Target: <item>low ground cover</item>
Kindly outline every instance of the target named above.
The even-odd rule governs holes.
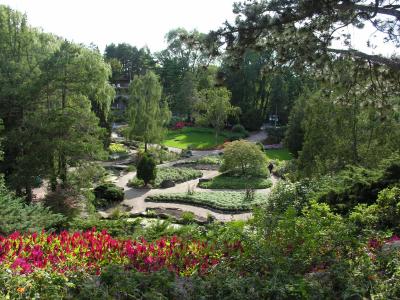
[[[178,148],[183,149],[189,149],[187,148],[203,150],[208,149],[212,149],[219,145],[223,144],[227,140],[244,138],[246,136],[244,134],[239,132],[223,131],[216,140],[214,130],[210,128],[186,127],[181,129],[175,130],[170,130],[162,144],[166,146]]]
[[[251,177],[235,176],[231,176],[226,174],[222,174],[213,178],[209,181],[201,182],[198,186],[202,188],[209,189],[264,189],[268,188],[272,186],[272,182],[269,178],[261,177]]]
[[[293,158],[292,154],[287,150],[289,149],[267,149],[269,150],[265,150],[266,155],[268,160],[279,160],[283,161],[290,160]]]
[[[217,155],[209,155],[197,159],[189,160],[182,162],[180,162],[174,165],[175,167],[179,167],[192,168],[200,170],[206,169],[211,170],[218,170],[222,162],[221,156]]]
[[[244,211],[248,211],[255,205],[266,203],[267,198],[264,194],[256,193],[237,192],[235,191],[229,192],[216,191],[212,192],[194,192],[193,194],[185,193],[162,194],[150,196],[146,198],[146,201],[155,202],[162,202],[181,203],[202,206],[214,209],[239,212]]]
[[[156,187],[161,187],[161,183],[166,180],[169,180],[175,183],[180,183],[202,177],[202,173],[201,171],[189,168],[158,168],[156,178],[151,186]],[[143,181],[136,177],[129,181],[128,185],[132,187],[140,187],[144,185]]]

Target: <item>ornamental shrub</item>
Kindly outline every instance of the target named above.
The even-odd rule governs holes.
[[[120,202],[123,201],[124,197],[124,193],[123,189],[118,187],[114,184],[110,183],[106,183],[98,186],[94,189],[94,193],[96,197],[95,206],[98,207],[104,207],[116,202]]]
[[[16,231],[39,231],[45,229],[50,229],[59,227],[64,222],[65,218],[60,214],[55,214],[47,208],[39,204],[32,204],[26,205],[25,201],[21,198],[16,197],[15,195],[6,189],[3,178],[0,176],[0,234],[7,234]]]
[[[137,178],[138,178],[144,181],[145,185],[156,179],[157,172],[156,165],[154,158],[148,155],[149,154],[144,154],[137,166]]]
[[[236,174],[246,176],[246,175],[259,176],[265,176],[267,173],[266,163],[267,164],[266,156],[260,149],[256,144],[243,140],[238,141],[234,141],[230,143],[225,146],[225,150],[223,156],[223,163],[221,167],[221,171],[223,172],[227,171]]]
[[[232,132],[244,134],[242,135],[247,136],[248,134],[247,130],[245,129],[243,125],[239,124],[237,124],[232,127]]]

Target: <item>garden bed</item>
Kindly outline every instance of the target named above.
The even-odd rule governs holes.
[[[208,155],[210,156],[205,156],[195,160],[191,160],[175,164],[172,166],[177,167],[192,168],[198,170],[217,170],[219,169],[222,162],[221,157],[218,155]]]
[[[157,168],[157,175],[155,180],[152,185],[155,189],[161,187],[161,183],[166,180],[169,180],[176,184],[176,183],[180,183],[188,181],[202,177],[202,173],[201,171],[189,168]],[[143,181],[136,177],[129,181],[128,186],[133,187],[141,187],[144,185]]]
[[[235,213],[250,211],[253,206],[262,204],[267,202],[267,196],[263,194],[255,193],[253,199],[246,199],[246,192],[238,192],[234,191],[230,192],[214,191],[216,192],[196,192],[192,194],[184,193],[164,194],[148,196],[145,200],[147,202],[176,203],[180,203],[203,207],[224,212]]]
[[[230,176],[223,174],[220,175],[215,177],[209,181],[200,182],[198,186],[205,189],[264,189],[269,188],[273,185],[269,178],[252,177],[242,177]]]

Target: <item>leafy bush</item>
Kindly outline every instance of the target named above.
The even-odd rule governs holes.
[[[265,154],[260,150],[256,144],[247,141],[241,140],[232,142],[226,145],[225,150],[223,156],[223,163],[221,167],[221,171],[228,171],[233,174],[246,175],[261,176],[265,176],[267,173],[266,163],[267,163]]]
[[[124,192],[122,188],[118,187],[114,184],[110,183],[105,183],[98,186],[94,189],[94,193],[96,198],[95,201],[95,206],[98,207],[104,207],[109,206],[109,205],[114,203],[123,201],[124,197]]]
[[[124,154],[128,153],[128,151],[126,147],[122,144],[118,143],[111,143],[109,147],[109,152],[112,154]]]
[[[352,166],[341,172],[333,176],[326,176],[320,179],[320,187],[312,197],[318,201],[328,203],[332,208],[341,213],[349,213],[357,204],[364,203],[369,205],[375,203],[378,197],[378,193],[387,187],[400,182],[400,159],[395,155],[393,158],[383,161],[379,167],[375,169],[368,169],[361,167]]]
[[[286,211],[290,207],[294,208],[297,212],[301,212],[302,209],[308,204],[309,200],[309,196],[315,188],[315,182],[306,180],[299,182],[295,182],[285,181],[281,180],[274,186],[269,196],[268,201],[265,207],[266,210],[272,213],[282,213]]]
[[[198,186],[202,188],[209,189],[245,189],[249,188],[254,189],[264,189],[268,188],[272,186],[271,180],[267,178],[253,177],[247,177],[231,176],[228,174],[222,174],[218,176],[211,179],[210,181],[200,182]]]
[[[140,160],[137,166],[137,177],[142,180],[143,180],[144,184],[146,185],[153,180],[155,180],[157,173],[156,164],[153,158],[149,155],[145,154]]]
[[[4,184],[3,178],[0,177],[0,234],[7,234],[16,231],[39,231],[43,229],[51,229],[60,227],[64,220],[62,215],[53,213],[47,208],[39,204],[26,204],[23,199],[17,197],[12,193],[7,190]]]
[[[156,202],[161,202],[182,203],[207,207],[214,209],[239,212],[244,211],[248,211],[255,205],[265,204],[267,200],[267,195],[256,193],[253,201],[247,201],[245,192],[226,192],[216,191],[214,192],[196,192],[192,195],[185,193],[177,193],[154,195],[147,197],[145,201]]]
[[[400,235],[400,187],[396,186],[394,187],[387,188],[379,192],[377,202],[371,205],[361,204],[356,206],[350,216],[350,219],[356,223],[359,227],[380,230],[396,230]]]
[[[243,136],[248,136],[248,132],[247,131],[244,127],[244,126],[240,124],[237,124],[232,127],[232,132],[239,133],[243,134]]]

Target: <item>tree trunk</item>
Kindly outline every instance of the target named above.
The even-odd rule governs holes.
[[[33,197],[32,188],[30,184],[28,183],[27,183],[25,188],[26,192],[26,201],[28,204],[32,202]]]

